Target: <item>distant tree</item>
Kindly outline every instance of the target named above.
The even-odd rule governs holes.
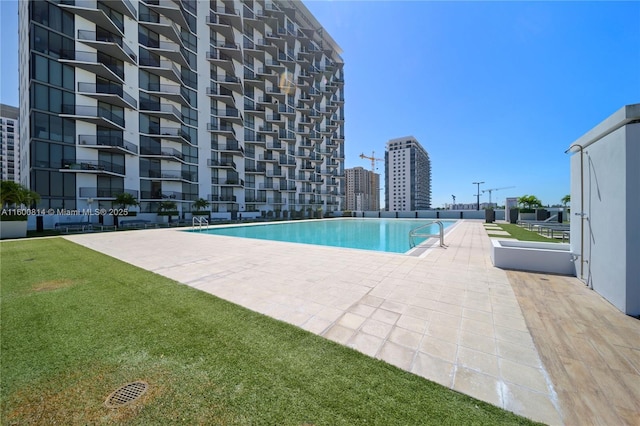
[[[569,195],[565,195],[561,200],[562,203],[565,208],[566,208],[567,204],[569,204],[571,201],[571,196]]]
[[[532,209],[537,207],[542,206],[542,203],[536,196],[532,195],[524,195],[520,197],[519,196],[518,200],[518,204],[522,205],[526,208],[528,209]]]

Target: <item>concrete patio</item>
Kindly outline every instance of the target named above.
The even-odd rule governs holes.
[[[628,396],[612,406],[600,417],[592,416],[599,390],[592,387],[601,377],[573,373],[581,368],[564,352],[556,359],[548,353],[548,346],[557,345],[558,329],[566,326],[566,316],[549,314],[551,308],[539,307],[545,300],[530,298],[527,292],[537,292],[526,284],[539,279],[539,274],[513,273],[494,268],[489,257],[490,240],[481,222],[464,220],[445,236],[447,248],[433,247],[418,257],[386,253],[246,239],[185,232],[179,229],[156,229],[67,236],[69,240],[323,336],[453,389],[538,421],[550,424],[606,424],[614,419],[631,425],[640,416],[640,322],[620,313],[574,278],[547,276],[550,286],[557,277],[569,285],[563,294],[540,292],[555,298],[566,294],[579,312],[575,299],[588,300],[587,318],[600,319],[599,309],[605,310],[608,327],[600,332],[598,341],[607,340],[596,361],[607,363],[613,358],[617,364],[607,366],[618,380],[608,380],[607,385]],[[592,409],[581,410],[577,390],[587,385],[595,392],[585,404]],[[580,338],[589,343],[589,327],[583,325],[577,329]],[[561,376],[564,361],[570,365]],[[572,297],[573,291],[580,292],[581,298]]]

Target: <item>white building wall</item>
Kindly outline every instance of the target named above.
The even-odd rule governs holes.
[[[640,124],[631,122],[640,118],[640,104],[624,107],[573,144],[571,163],[571,203],[572,207],[571,230],[571,250],[576,256],[576,273],[578,277],[622,311],[632,315],[640,315],[640,264],[638,256],[640,252],[640,222],[637,215],[640,210],[640,173],[637,166],[640,161]]]

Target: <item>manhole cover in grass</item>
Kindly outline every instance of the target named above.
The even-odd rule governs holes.
[[[105,402],[106,407],[111,408],[118,408],[133,402],[143,395],[147,390],[148,384],[142,381],[135,381],[127,384],[114,391],[112,394],[108,396]]]

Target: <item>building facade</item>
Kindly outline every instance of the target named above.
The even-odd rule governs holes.
[[[0,157],[1,171],[1,180],[7,180],[16,182],[20,182],[20,155],[19,132],[19,108],[3,104],[0,104],[0,131],[1,153]]]
[[[380,209],[380,198],[379,194],[380,182],[380,175],[374,172],[367,170],[362,167],[355,167],[345,170],[346,178],[346,209],[353,211],[376,211]]]
[[[140,203],[141,213],[152,213],[170,204],[181,212],[189,212],[194,201],[204,197],[210,204],[209,210],[221,217],[307,210],[341,211],[345,199],[344,165],[344,77],[340,48],[300,1],[93,0],[20,1],[20,89],[23,144],[26,160],[25,183],[43,197],[39,207],[73,209],[111,207],[116,194],[132,193]]]
[[[385,194],[387,211],[410,211],[431,209],[431,165],[428,153],[413,136],[408,136],[389,140],[386,145],[385,158],[385,169],[386,183]]]

